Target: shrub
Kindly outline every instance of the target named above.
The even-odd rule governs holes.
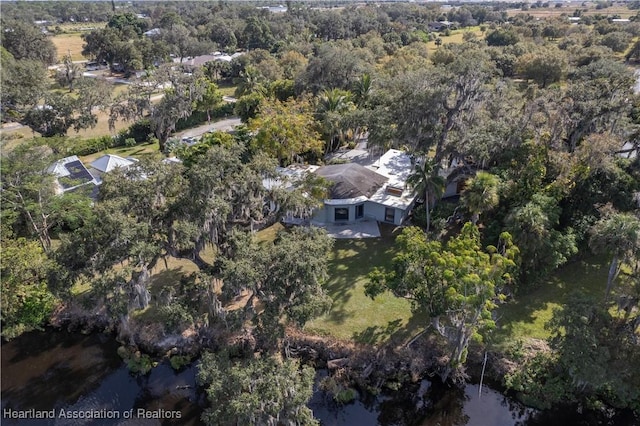
[[[172,368],[177,371],[181,369],[185,366],[189,364],[191,361],[191,357],[186,355],[175,355],[170,358],[170,363]]]
[[[138,121],[134,123],[128,128],[124,130],[119,133],[119,137],[124,141],[129,138],[135,139],[136,143],[140,143],[148,141],[152,132],[150,121],[148,119],[144,119]]]
[[[150,372],[151,369],[157,365],[157,363],[152,361],[150,357],[145,354],[141,354],[141,352],[134,349],[130,349],[124,346],[120,346],[117,350],[118,355],[126,362],[127,366],[131,373],[145,375]]]
[[[169,330],[175,330],[186,325],[190,325],[193,321],[193,317],[186,308],[182,305],[178,303],[175,303],[170,305],[164,306],[160,308],[160,312],[163,317],[165,324]]]

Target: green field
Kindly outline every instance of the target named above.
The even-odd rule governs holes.
[[[405,342],[421,331],[429,319],[412,314],[409,302],[387,293],[373,300],[365,296],[364,289],[368,273],[376,266],[390,266],[394,251],[394,235],[390,229],[385,229],[383,238],[352,240],[337,239],[330,257],[329,271],[330,277],[325,287],[334,302],[329,313],[308,323],[304,330],[314,333],[366,343],[384,343],[393,337],[396,342]],[[581,291],[599,300],[603,299],[608,270],[608,259],[592,257],[568,264],[554,273],[548,280],[532,291],[520,293],[515,300],[501,306],[497,309],[498,329],[493,333],[492,340],[497,349],[504,349],[512,342],[529,338],[546,339],[551,335],[544,325],[551,319],[554,309],[561,307],[573,291]],[[618,279],[622,283],[626,277],[623,272]]]
[[[51,39],[57,50],[58,58],[60,61],[65,55],[70,54],[72,61],[81,61],[87,59],[81,54],[84,42],[78,32],[73,34],[61,34],[53,36]]]
[[[337,338],[367,343],[381,343],[386,341],[392,336],[400,341],[406,341],[420,330],[421,320],[412,316],[409,301],[395,297],[389,293],[384,294],[373,300],[364,295],[364,286],[367,281],[367,274],[376,266],[390,266],[395,252],[393,229],[382,226],[382,238],[370,239],[336,240],[330,259],[329,268],[330,277],[325,287],[328,293],[333,298],[333,304],[329,313],[308,323],[305,330],[322,335],[329,335]]]
[[[599,257],[591,257],[584,260],[576,261],[566,265],[557,271],[545,282],[533,291],[519,295],[515,301],[504,305],[498,309],[498,328],[493,337],[498,348],[505,348],[512,342],[528,338],[545,339],[550,338],[550,332],[545,327],[546,323],[552,318],[554,310],[561,307],[572,292],[581,292],[592,297],[597,301],[603,300],[606,286],[609,264],[609,260]],[[616,282],[617,288],[629,278],[624,269]],[[613,291],[615,295],[616,286]]]
[[[441,33],[436,35],[442,40],[442,45],[451,44],[459,44],[464,42],[463,38],[465,33],[471,33],[475,34],[477,38],[482,38],[485,36],[478,25],[474,27],[469,27],[464,29],[456,30],[452,30],[449,36],[445,36]],[[427,42],[428,53],[432,53],[438,48],[436,44],[435,40]]]

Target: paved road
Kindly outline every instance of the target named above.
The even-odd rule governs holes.
[[[232,117],[225,119],[221,120],[193,128],[177,133],[174,135],[181,138],[186,137],[190,137],[199,136],[207,132],[216,131],[228,131],[232,130],[236,127],[241,124],[240,118],[236,117]]]

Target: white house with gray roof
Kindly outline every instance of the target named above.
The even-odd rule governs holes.
[[[312,224],[331,224],[352,223],[365,220],[374,220],[399,225],[407,218],[416,200],[416,195],[412,189],[407,187],[406,181],[412,170],[412,162],[410,157],[402,151],[391,149],[377,160],[366,166],[355,163],[350,163],[322,166],[305,166],[295,165],[278,171],[283,180],[266,180],[264,185],[268,188],[275,184],[288,186],[285,182],[301,178],[306,173],[315,173],[333,183],[329,190],[329,198],[325,199],[322,207],[313,211]]]

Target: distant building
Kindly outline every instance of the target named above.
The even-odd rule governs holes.
[[[163,31],[159,28],[154,28],[152,29],[147,31],[143,33],[144,36],[149,37],[154,37],[159,36],[162,32]]]
[[[445,30],[450,28],[453,24],[453,22],[447,21],[433,21],[435,22],[430,22],[428,25],[428,30],[437,32]]]
[[[134,158],[124,158],[111,154],[106,154],[95,160],[91,163],[88,169],[77,156],[71,156],[58,160],[46,170],[55,176],[57,185],[56,192],[58,194],[77,191],[85,191],[94,201],[97,197],[99,187],[102,183],[102,176],[106,173],[110,172],[118,168],[127,168],[139,161]]]
[[[267,10],[272,13],[284,13],[288,10],[286,6],[282,5],[277,5],[279,6],[263,6],[257,7],[257,9],[266,10]]]
[[[46,170],[55,175],[57,184],[56,193],[62,194],[83,189],[94,193],[99,184],[95,177],[88,170],[78,157],[74,155],[57,161]]]
[[[119,156],[111,154],[105,154],[92,162],[90,165],[90,172],[99,184],[101,184],[103,174],[110,172],[118,168],[124,169],[136,163],[139,160],[132,158],[123,158]]]
[[[209,62],[219,61],[226,62],[230,62],[236,57],[240,56],[245,53],[240,52],[230,55],[223,54],[219,52],[215,52],[214,54],[197,56],[198,57],[193,57],[183,58],[182,62],[180,62],[180,58],[174,58],[174,63],[180,63],[184,65],[190,66],[195,68],[203,66]]]

